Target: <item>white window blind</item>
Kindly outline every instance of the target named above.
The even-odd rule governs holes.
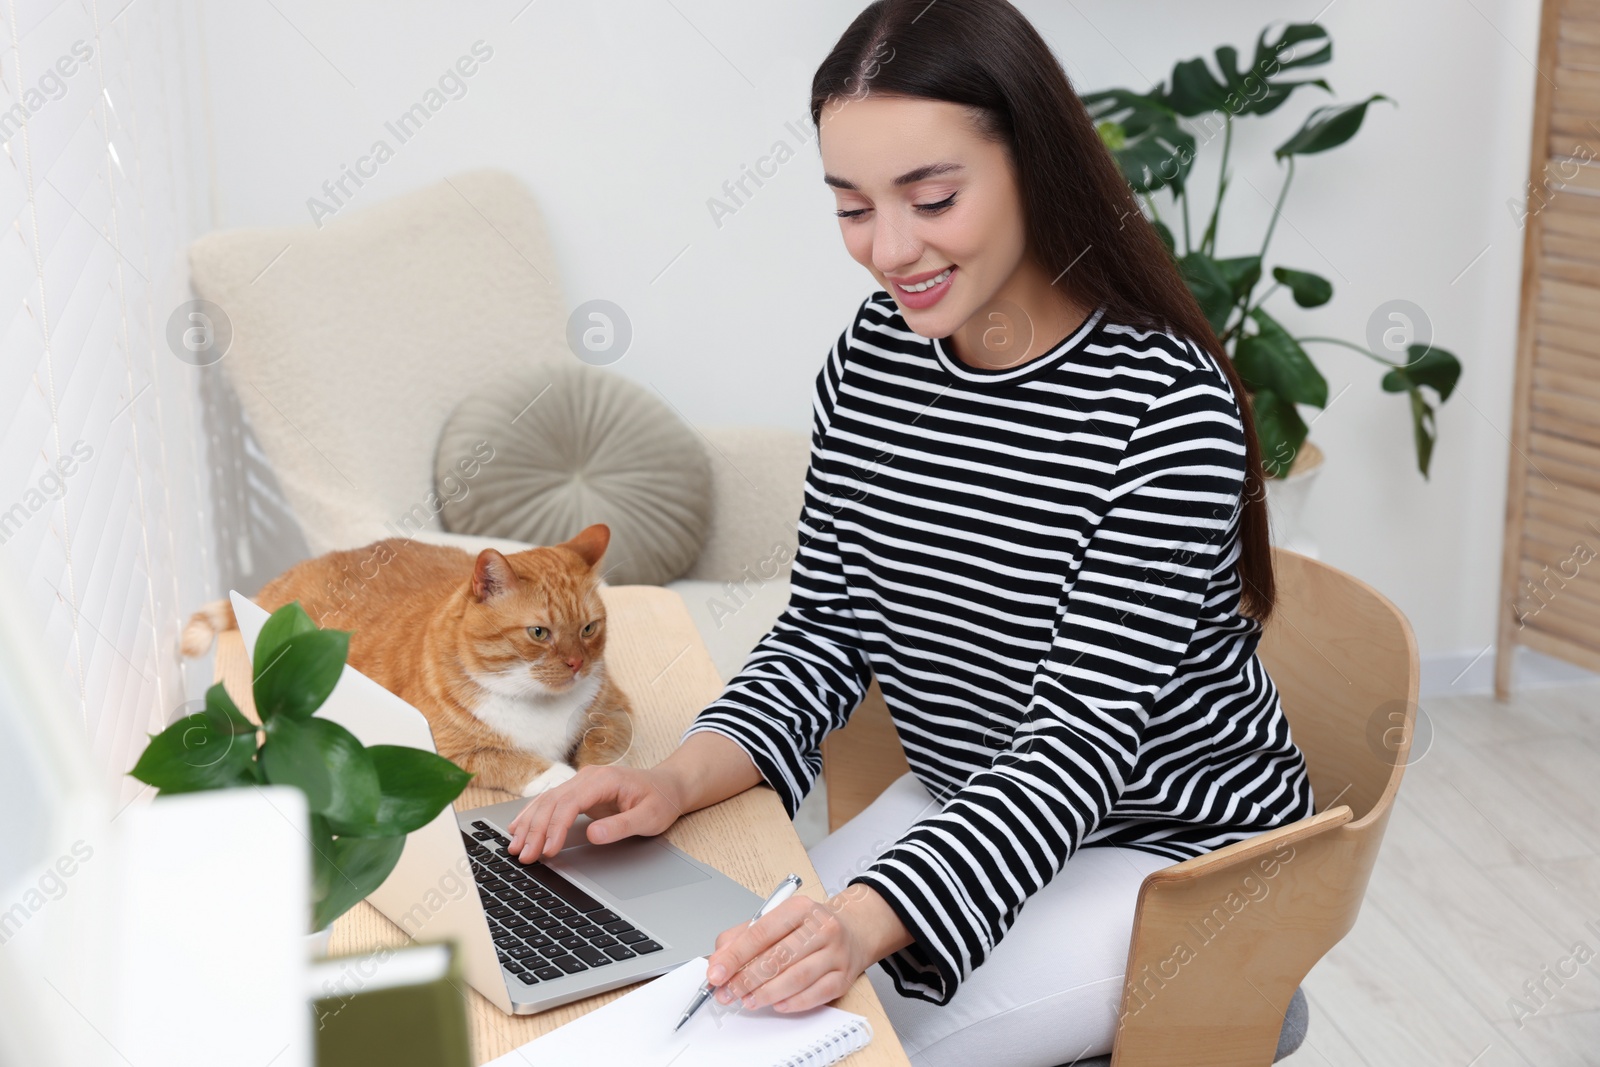
[[[0,0],[0,211],[9,224],[0,239],[0,551],[25,586],[29,604],[75,703],[39,713],[74,717],[119,804],[137,797],[140,785],[126,776],[146,739],[210,683],[176,655],[177,633],[216,582],[199,393],[202,375],[218,371],[185,364],[167,346],[167,317],[189,297],[185,248],[210,218],[199,11],[194,3],[165,0],[48,3]]]

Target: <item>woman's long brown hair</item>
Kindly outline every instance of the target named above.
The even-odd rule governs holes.
[[[818,68],[812,83],[811,118],[816,126],[829,102],[876,94],[928,98],[974,108],[980,134],[1009,147],[1025,213],[1030,250],[1047,271],[1067,272],[1076,301],[1087,306],[1105,305],[1110,320],[1183,336],[1212,353],[1240,402],[1246,452],[1240,536],[1241,611],[1264,624],[1273,610],[1275,593],[1263,467],[1246,389],[1208,322],[1051,50],[1027,19],[1006,0],[875,0],[856,17]]]

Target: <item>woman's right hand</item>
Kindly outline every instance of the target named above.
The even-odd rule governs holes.
[[[581,766],[572,778],[537,795],[508,826],[512,836],[508,852],[525,864],[558,853],[564,845],[567,832],[579,814],[586,814],[592,819],[587,832],[589,842],[606,843],[633,835],[652,836],[662,833],[685,812],[671,777],[657,768],[641,769],[614,764]]]

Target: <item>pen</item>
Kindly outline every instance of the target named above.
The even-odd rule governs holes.
[[[749,922],[753,923],[783,902],[800,886],[802,880],[798,875],[791,873],[777,887]],[[710,997],[713,986],[708,982],[703,982],[688,1008],[683,1013],[674,1030],[678,1030],[703,1004]]]

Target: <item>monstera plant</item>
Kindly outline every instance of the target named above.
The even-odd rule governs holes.
[[[1381,346],[1397,353],[1403,345],[1406,358],[1392,361],[1368,347],[1331,337],[1297,336],[1263,306],[1282,287],[1301,309],[1325,305],[1333,295],[1332,283],[1312,271],[1278,264],[1270,268],[1273,284],[1260,294],[1270,240],[1300,157],[1324,152],[1348,142],[1358,131],[1371,104],[1392,99],[1378,92],[1356,103],[1323,105],[1306,114],[1300,129],[1273,151],[1284,172],[1274,211],[1256,252],[1233,256],[1218,255],[1219,216],[1230,179],[1228,167],[1235,118],[1271,114],[1304,87],[1333,93],[1324,78],[1295,79],[1290,73],[1330,62],[1333,44],[1319,24],[1288,24],[1273,41],[1265,29],[1258,37],[1250,67],[1240,70],[1238,51],[1229,45],[1215,49],[1216,72],[1199,56],[1176,63],[1169,80],[1143,93],[1115,88],[1082,96],[1103,140],[1150,213],[1151,219],[1251,394],[1250,405],[1268,475],[1286,474],[1309,431],[1294,405],[1328,406],[1328,385],[1303,346],[1314,343],[1339,345],[1355,350],[1385,366],[1382,389],[1409,396],[1418,468],[1427,477],[1436,434],[1434,405],[1447,400],[1461,373],[1457,358],[1425,340],[1413,340],[1413,325],[1398,317]],[[1193,119],[1211,141],[1221,132],[1220,175],[1210,216],[1198,237],[1190,230],[1189,180],[1198,145],[1196,136],[1179,119]],[[1182,221],[1182,249],[1156,207],[1155,194],[1167,190]]]
[[[390,745],[365,746],[343,726],[315,715],[339,681],[348,653],[349,632],[318,628],[296,601],[276,610],[262,627],[252,658],[252,693],[260,725],[243,715],[220,682],[207,690],[204,710],[178,720],[152,739],[129,774],[158,789],[158,795],[271,784],[298,787],[308,798],[313,873],[311,930],[320,932],[382,884],[398,862],[408,833],[429,823],[461,793],[472,776],[452,762],[426,750]]]

